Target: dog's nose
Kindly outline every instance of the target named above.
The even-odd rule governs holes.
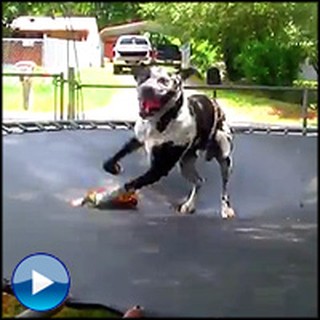
[[[143,88],[142,86],[142,97],[145,99],[153,99],[155,95],[154,89],[152,87],[148,86],[144,86]]]

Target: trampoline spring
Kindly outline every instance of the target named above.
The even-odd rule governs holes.
[[[92,130],[97,128],[96,124],[92,121],[81,120],[81,122],[77,122],[83,124],[83,129],[88,130]]]
[[[85,130],[92,129],[92,128],[88,122],[83,120],[77,120],[76,124],[78,127],[78,129],[83,129]]]
[[[68,120],[63,120],[58,122],[62,130],[63,129],[69,130],[74,129],[78,129],[78,127],[75,123],[74,121]]]
[[[62,129],[60,128],[55,126],[51,124],[52,125],[48,124],[44,129],[44,131],[50,132],[53,131],[59,131]]]
[[[18,134],[24,133],[24,130],[20,128],[19,127],[16,123],[9,123],[5,125],[9,126],[10,127],[6,127],[7,132],[11,134],[17,133]]]
[[[111,125],[111,122],[107,121],[91,121],[92,125],[97,129],[107,129],[105,130],[115,129],[115,127]]]
[[[3,134],[9,134],[13,132],[9,129],[9,128],[4,125],[2,125],[2,128]]]
[[[97,127],[97,126],[94,122],[90,122],[91,127],[92,129],[96,129]]]
[[[107,123],[106,126],[112,129],[116,129],[117,128],[116,124],[111,123]]]
[[[19,128],[14,128],[16,129],[13,129],[12,133],[20,134],[24,134],[25,132],[25,131]]]
[[[121,121],[114,121],[113,124],[114,124],[116,128],[122,125],[124,123]]]
[[[20,123],[16,123],[16,126],[21,129],[21,130],[25,132],[26,131],[28,131],[25,125],[24,125]]]
[[[132,122],[125,122],[125,126],[126,125],[128,130],[129,130],[133,129],[134,125],[134,123]]]
[[[130,122],[122,121],[114,121],[111,123],[110,121],[109,124],[115,126],[116,129],[125,129],[130,130],[131,128]]]
[[[65,130],[92,130],[96,129],[105,130],[115,130],[119,129],[132,130],[134,126],[134,122],[128,121],[83,120],[59,120],[57,121],[23,122],[6,122],[2,124],[2,129],[3,135],[10,134],[20,134],[30,132],[56,131]],[[316,127],[306,128],[285,126],[272,126],[265,124],[259,125],[234,125],[232,128],[232,132],[236,134],[254,134],[258,133],[261,134],[284,134],[282,135],[298,134],[306,136],[309,135],[317,136],[318,132]]]
[[[49,123],[57,129],[55,130],[63,130],[63,126],[62,126],[57,122],[51,122],[53,123]]]
[[[47,123],[41,124],[37,122],[29,122],[31,123],[26,123],[24,127],[27,132],[44,131],[45,129],[44,125]]]
[[[38,132],[42,130],[35,124],[33,123],[20,124],[22,123],[17,123],[16,126],[22,131],[19,133],[32,132]]]
[[[35,123],[35,127],[36,125],[38,129],[42,131],[46,131],[46,126],[45,128],[46,123],[42,124],[38,123]]]
[[[80,127],[75,121],[69,120],[67,124],[66,122],[66,125],[69,130],[72,129],[70,130],[75,129],[73,130],[81,129],[81,125]]]
[[[56,131],[60,131],[63,130],[63,125],[62,127],[59,123],[55,122],[50,122],[50,124],[54,129],[52,130]]]

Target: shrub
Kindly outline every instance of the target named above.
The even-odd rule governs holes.
[[[315,89],[318,87],[318,83],[317,81],[309,80],[296,80],[293,82],[293,86],[298,87],[308,88]]]
[[[215,64],[219,59],[217,52],[217,48],[216,48],[206,40],[205,41],[201,40],[195,41],[191,40],[191,63],[196,66],[203,76],[205,75],[207,70]]]
[[[289,45],[282,41],[278,41],[272,37],[263,41],[253,40],[244,45],[239,56],[238,55],[235,61],[239,69],[242,70],[247,80],[253,83],[261,85],[270,85],[275,86],[288,85],[292,85],[293,82],[297,77],[299,71],[300,63],[303,59],[303,50],[297,45]]]

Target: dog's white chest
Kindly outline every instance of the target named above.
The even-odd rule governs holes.
[[[160,145],[166,142],[172,142],[176,145],[184,145],[190,143],[194,138],[196,134],[196,124],[195,120],[190,113],[189,109],[185,104],[181,110],[176,119],[171,121],[163,132],[159,132],[153,122],[149,120],[140,119],[136,122],[134,130],[138,140],[144,143],[147,152],[150,153],[152,147],[156,145]]]

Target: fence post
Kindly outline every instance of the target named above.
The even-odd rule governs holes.
[[[68,97],[68,120],[74,120],[75,118],[75,71],[74,67],[69,67],[68,70],[68,90],[69,88]]]
[[[54,119],[56,122],[57,118],[57,97],[58,81],[58,77],[59,76],[55,75],[53,77],[54,94]]]
[[[62,71],[60,74],[59,80],[60,78],[60,120],[63,120],[64,118],[64,74]]]
[[[25,75],[19,77],[22,84],[23,96],[23,106],[24,110],[29,111],[30,109],[32,89],[32,78],[28,76],[23,76]]]
[[[76,110],[75,115],[75,116],[77,120],[81,119],[79,117],[79,86],[78,81],[75,86],[75,112]]]
[[[306,87],[303,91],[302,108],[302,127],[303,135],[305,135],[307,130],[307,126],[308,112],[308,90]]]

